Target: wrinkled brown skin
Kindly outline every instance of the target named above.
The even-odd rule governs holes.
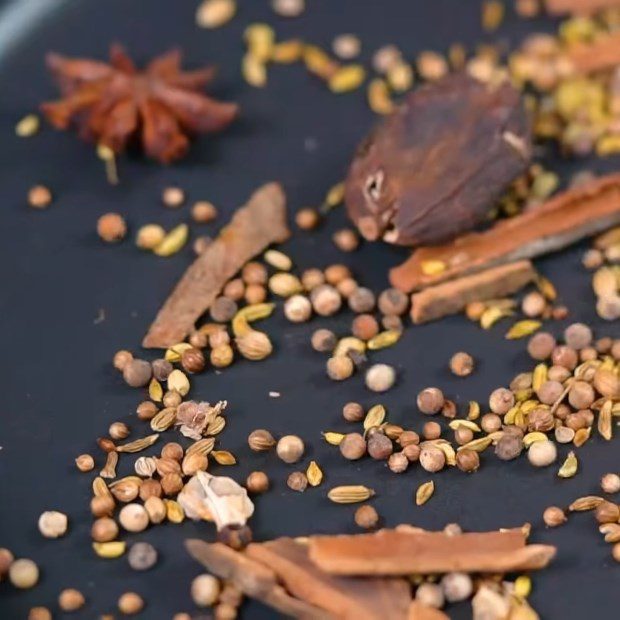
[[[409,95],[401,106],[374,129],[359,147],[348,173],[345,198],[349,216],[367,240],[382,239],[390,243],[407,246],[428,245],[447,240],[480,224],[510,183],[527,168],[531,152],[531,133],[529,120],[518,92],[507,83],[492,87],[461,73],[450,75],[436,83],[425,86]]]

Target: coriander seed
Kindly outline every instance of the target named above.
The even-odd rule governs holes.
[[[267,291],[265,287],[261,285],[257,284],[248,284],[244,294],[244,298],[247,304],[251,305],[255,304],[262,303],[266,300],[267,296]]]
[[[178,208],[184,203],[185,199],[185,193],[181,188],[172,186],[164,189],[161,196],[162,201],[165,206],[172,208]]]
[[[390,455],[388,459],[388,466],[390,470],[394,473],[402,473],[406,471],[409,465],[409,461],[406,455],[402,452],[398,452]]]
[[[248,444],[251,450],[258,452],[270,450],[274,446],[277,444],[272,434],[268,431],[264,429],[258,429],[253,431],[252,431],[248,437]]]
[[[213,221],[217,217],[218,213],[216,208],[210,201],[198,201],[191,207],[191,215],[194,221],[198,223],[207,223]]]
[[[201,350],[193,347],[184,350],[181,356],[181,365],[186,372],[194,374],[202,372],[205,368],[206,363],[204,354]]]
[[[415,598],[418,601],[424,606],[436,609],[440,609],[444,606],[445,600],[443,592],[440,586],[436,584],[428,582],[422,582],[417,588]]]
[[[527,349],[528,353],[533,359],[541,361],[548,359],[553,352],[556,346],[556,340],[551,333],[544,332],[538,332],[531,337],[528,342]]]
[[[78,470],[82,472],[88,472],[93,470],[95,465],[93,457],[89,454],[82,454],[75,459],[75,463]]]
[[[432,387],[422,390],[417,397],[417,404],[418,408],[423,414],[432,415],[439,413],[443,406],[445,401],[443,393],[437,388]]]
[[[144,386],[150,381],[152,374],[151,364],[147,361],[139,359],[133,359],[123,368],[123,378],[128,385],[135,388]]]
[[[343,417],[346,421],[351,422],[358,422],[364,419],[364,410],[361,404],[354,402],[349,402],[344,405],[342,412]]]
[[[130,433],[128,426],[124,423],[120,422],[115,422],[110,425],[108,430],[110,437],[115,440],[120,440],[124,439],[128,437]]]
[[[458,427],[454,432],[455,442],[460,446],[464,445],[468,443],[473,440],[474,434],[472,430],[468,428],[464,427]]]
[[[381,432],[375,432],[373,433],[369,433],[367,441],[367,450],[369,455],[376,460],[387,460],[393,451],[393,445],[391,440]]]
[[[409,304],[408,296],[400,290],[393,288],[385,289],[379,296],[378,301],[378,308],[381,313],[385,315],[390,315],[401,316],[406,312]]]
[[[412,443],[404,446],[402,452],[410,462],[418,462],[421,450],[420,445]]]
[[[115,503],[114,499],[110,496],[96,496],[91,499],[90,506],[91,512],[93,516],[97,518],[107,516],[111,516],[113,512],[115,507]]]
[[[300,229],[305,230],[311,230],[317,227],[320,220],[320,216],[316,210],[311,208],[305,208],[298,211],[295,216],[295,220],[296,224]]]
[[[263,493],[267,491],[269,487],[269,478],[264,472],[260,471],[255,471],[250,473],[246,480],[246,487],[250,493],[259,494]]]
[[[591,328],[583,323],[573,323],[566,328],[564,332],[564,339],[567,346],[573,349],[579,350],[589,346],[592,342],[593,338],[593,334]]]
[[[498,458],[506,461],[515,459],[520,455],[523,449],[523,441],[521,437],[513,433],[509,433],[502,436],[497,443],[495,447],[495,453]]]
[[[295,471],[290,474],[287,479],[287,486],[292,490],[298,492],[304,492],[308,484],[308,480],[305,473],[299,471]]]
[[[453,374],[460,377],[465,377],[470,375],[474,369],[474,361],[471,355],[465,352],[456,352],[450,360],[450,368]]]
[[[509,389],[503,388],[498,388],[492,392],[489,399],[489,406],[492,412],[502,416],[509,411],[514,405],[515,400],[514,395]]]
[[[237,312],[238,311],[238,307],[235,301],[225,296],[219,296],[212,302],[209,312],[211,317],[215,322],[224,323],[231,321]]]
[[[10,583],[18,589],[28,589],[34,586],[38,582],[39,576],[39,569],[35,562],[29,559],[17,559],[12,562],[8,571]]]
[[[31,207],[39,209],[43,209],[49,206],[52,201],[52,193],[48,188],[42,185],[37,185],[30,188],[28,195],[28,202]]]
[[[81,592],[72,588],[68,588],[61,592],[58,599],[58,604],[61,610],[65,612],[73,612],[78,610],[84,606],[85,602],[85,598]]]
[[[429,421],[424,424],[422,433],[424,438],[427,440],[431,440],[438,439],[441,435],[442,430],[440,425],[434,421]]]
[[[316,351],[325,353],[333,351],[337,343],[337,339],[334,333],[327,329],[322,328],[315,331],[312,335],[311,342],[312,348]]]
[[[158,557],[158,552],[151,544],[144,542],[137,542],[132,545],[128,554],[128,563],[133,570],[142,571],[150,569],[157,563]]]
[[[217,601],[219,597],[221,589],[219,580],[213,576],[208,574],[202,574],[193,579],[191,586],[191,596],[194,603],[200,607],[206,607],[213,606]]]
[[[223,295],[237,302],[238,302],[244,298],[245,290],[245,284],[241,278],[235,278],[227,282],[223,290]]]
[[[232,347],[229,345],[221,345],[211,350],[210,355],[210,360],[211,364],[217,368],[224,368],[229,366],[232,362],[234,357],[234,353]]]
[[[41,606],[33,607],[29,610],[28,620],[52,620],[52,615],[48,608]]]
[[[156,404],[150,401],[142,401],[136,409],[136,414],[139,419],[143,421],[146,421],[151,419],[158,413],[158,409]]]
[[[127,232],[127,226],[123,217],[117,213],[106,213],[99,218],[97,222],[97,233],[102,240],[108,243],[114,243],[123,239]]]
[[[365,341],[369,340],[379,333],[379,326],[377,320],[370,314],[361,314],[356,316],[352,323],[352,329],[351,329],[353,336]]]
[[[137,247],[144,250],[153,250],[162,242],[166,235],[166,233],[163,227],[157,224],[148,224],[143,226],[137,231],[136,240],[135,242]]]
[[[584,381],[575,381],[572,385],[568,393],[568,400],[571,406],[578,410],[582,409],[586,409],[590,407],[594,401],[596,396],[593,387],[588,383]]]
[[[612,548],[612,555],[613,559],[617,562],[620,562],[620,543],[615,543]]]
[[[327,374],[329,378],[335,381],[340,381],[345,380],[352,376],[354,369],[354,363],[348,355],[340,355],[342,356],[332,357],[327,360],[326,367]]]
[[[456,456],[456,466],[462,471],[466,473],[471,473],[476,471],[480,465],[480,458],[478,452],[465,448],[465,449],[457,451]]]
[[[528,459],[530,463],[536,467],[544,467],[553,463],[557,458],[557,449],[555,443],[549,440],[535,441],[528,449]]]
[[[57,511],[46,511],[41,514],[38,521],[38,527],[40,532],[44,537],[53,539],[61,537],[66,533],[68,526],[68,519],[65,514]]]
[[[276,451],[279,458],[286,463],[291,464],[300,460],[303,455],[305,447],[303,441],[298,436],[292,435],[286,435],[279,440],[276,447]]]
[[[333,315],[340,310],[342,303],[342,299],[340,293],[330,284],[323,284],[313,289],[310,294],[310,299],[315,312],[321,316],[329,316]]]
[[[343,297],[348,300],[351,295],[356,291],[359,285],[353,278],[345,278],[336,284],[336,288],[341,295]]]
[[[420,464],[424,470],[432,473],[439,471],[444,468],[446,461],[445,454],[440,448],[430,445],[426,445],[421,448],[421,451],[419,457]]]
[[[139,613],[144,607],[144,601],[137,593],[131,592],[127,592],[122,594],[118,601],[118,608],[121,613],[127,615],[133,615]]]
[[[351,277],[351,272],[349,268],[345,265],[339,264],[333,264],[326,268],[324,272],[325,278],[329,285],[335,285],[347,278]]]
[[[550,405],[554,404],[561,396],[564,390],[564,386],[558,381],[547,380],[543,383],[536,393],[539,399],[543,404]]]
[[[164,359],[157,359],[151,362],[153,375],[158,381],[162,382],[167,381],[168,377],[174,368],[171,362]]]
[[[109,517],[100,517],[94,521],[91,527],[91,538],[96,542],[108,542],[116,539],[118,535],[119,529],[115,520]]]
[[[122,508],[119,514],[119,522],[124,529],[131,532],[141,532],[149,525],[149,515],[142,505],[135,503],[129,503]]]
[[[347,433],[338,446],[343,457],[348,460],[356,460],[364,456],[367,448],[366,441],[360,433]]]
[[[355,524],[364,529],[372,529],[379,523],[379,516],[375,508],[367,503],[357,508],[354,516]]]
[[[14,557],[11,551],[5,548],[0,548],[0,581],[4,579],[8,573],[10,568],[14,560]]]
[[[560,508],[556,506],[550,506],[544,510],[543,515],[543,520],[545,524],[549,527],[557,527],[565,523],[567,519],[565,512]]]
[[[316,268],[311,268],[306,270],[302,273],[301,280],[303,286],[306,291],[310,291],[319,286],[325,283],[325,278],[323,273],[320,269]]]
[[[338,249],[344,252],[351,252],[357,249],[359,245],[359,238],[356,232],[350,229],[342,229],[335,232],[331,238]]]
[[[363,287],[357,287],[355,291],[348,297],[348,305],[352,311],[358,314],[371,312],[375,308],[376,299],[374,294],[370,289]]]
[[[459,572],[452,572],[444,575],[441,580],[440,585],[446,600],[450,603],[454,603],[466,600],[470,597],[473,591],[473,585],[472,578],[467,573]]]
[[[303,295],[299,294],[295,294],[287,299],[284,304],[284,313],[286,318],[293,323],[300,323],[308,321],[312,314],[312,305],[309,299]]]
[[[388,391],[394,384],[396,380],[396,372],[394,368],[386,364],[374,364],[366,371],[365,381],[366,387],[372,391],[380,393]]]
[[[574,370],[578,362],[578,354],[574,349],[565,345],[557,345],[554,350],[551,357],[553,364],[561,366],[571,371]]]
[[[604,501],[595,508],[595,518],[599,524],[612,523],[616,523],[620,518],[620,508],[617,504],[608,501]]]
[[[122,372],[128,363],[130,363],[133,359],[133,354],[126,350],[120,350],[115,353],[113,360],[113,364],[116,369]]]
[[[268,275],[266,267],[261,263],[254,261],[250,261],[244,265],[241,272],[241,276],[246,285],[255,284],[264,285],[267,283]]]
[[[522,301],[521,308],[524,315],[530,318],[541,316],[547,306],[546,300],[542,294],[537,291],[534,291],[526,294]]]
[[[613,473],[606,473],[601,479],[601,488],[604,493],[613,494],[620,492],[620,475]]]

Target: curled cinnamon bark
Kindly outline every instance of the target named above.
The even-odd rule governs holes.
[[[378,575],[391,576],[417,574],[442,573],[454,571],[500,573],[544,568],[555,555],[555,547],[544,545],[525,545],[525,535],[519,531],[472,533],[450,535],[440,532],[416,534],[384,530],[377,533],[346,536],[314,536],[309,539],[309,557],[320,569],[335,575],[367,576]]]
[[[390,279],[393,286],[408,292],[517,260],[531,258],[561,249],[583,238],[600,232],[620,222],[620,174],[611,174],[574,188],[567,190],[544,203],[510,219],[499,222],[487,231],[466,234],[445,245],[418,248],[405,263],[391,270]],[[425,265],[431,264],[443,266],[441,270],[425,271]]]
[[[196,320],[207,310],[227,281],[236,274],[246,262],[271,244],[284,241],[290,235],[286,220],[286,202],[284,192],[278,183],[270,183],[256,190],[246,205],[237,211],[230,222],[187,270],[157,315],[142,343],[145,348],[165,348],[182,341],[192,330]]]
[[[514,293],[535,279],[537,273],[530,261],[520,261],[515,263],[492,268],[485,271],[460,278],[434,286],[429,287],[411,296],[411,318],[414,323],[420,324],[461,312],[468,303],[475,301],[483,301],[508,295]]]
[[[571,13],[581,15],[588,15],[604,9],[620,6],[620,0],[545,0],[545,6],[547,11],[553,15]]]

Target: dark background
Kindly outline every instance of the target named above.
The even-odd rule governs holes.
[[[233,23],[213,32],[194,26],[195,1],[86,0],[55,7],[40,23],[12,24],[0,44],[5,46],[0,71],[0,331],[2,380],[0,398],[0,545],[38,561],[43,575],[39,586],[24,593],[0,584],[0,618],[25,618],[31,605],[46,604],[57,614],[56,598],[61,588],[76,587],[86,595],[87,605],[78,618],[114,611],[119,594],[134,589],[148,601],[143,618],[169,618],[177,611],[196,611],[189,596],[190,580],[202,571],[181,548],[186,536],[214,536],[211,524],[163,525],[125,539],[150,541],[160,550],[160,564],[147,574],[131,572],[125,558],[106,562],[92,555],[88,504],[92,476],[76,471],[72,459],[86,451],[102,462],[94,441],[114,420],[126,421],[140,437],[146,430],[133,413],[142,393],[128,389],[109,362],[118,348],[138,349],[141,337],[170,288],[193,258],[190,247],[169,260],[140,252],[129,238],[119,246],[104,246],[95,235],[95,220],[108,210],[125,214],[133,233],[144,223],[159,222],[167,227],[189,219],[189,207],[171,211],[160,204],[161,189],[175,183],[186,189],[189,200],[210,199],[222,210],[213,226],[192,225],[192,235],[213,233],[260,183],[279,179],[286,187],[291,211],[320,202],[327,188],[343,177],[353,148],[374,121],[362,91],[336,97],[298,66],[272,68],[265,90],[249,88],[240,78],[241,36],[247,23],[263,19],[274,25],[280,38],[298,36],[327,47],[336,33],[352,32],[362,37],[365,62],[379,45],[394,42],[411,58],[422,49],[444,50],[455,40],[469,46],[494,39],[515,45],[529,30],[554,28],[552,20],[523,21],[510,12],[499,33],[491,37],[481,32],[478,0],[394,0],[309,0],[304,16],[289,21],[273,15],[266,0],[243,2]],[[317,532],[352,532],[354,507],[332,506],[325,497],[327,488],[342,483],[365,483],[378,490],[374,504],[389,527],[404,522],[437,529],[454,520],[472,530],[533,523],[533,540],[559,545],[558,557],[551,568],[535,576],[531,601],[544,618],[570,619],[617,614],[619,572],[590,515],[576,515],[566,527],[548,532],[539,517],[549,504],[566,505],[577,496],[597,492],[600,474],[618,470],[617,445],[596,438],[579,450],[580,472],[572,481],[558,480],[555,467],[534,471],[524,458],[514,463],[499,463],[488,454],[476,476],[448,470],[435,476],[436,494],[426,506],[417,509],[411,497],[419,484],[430,477],[417,466],[397,477],[378,462],[348,463],[320,439],[321,430],[346,430],[339,411],[347,400],[386,404],[390,421],[419,430],[424,420],[414,407],[415,394],[426,385],[438,385],[464,409],[469,398],[485,402],[490,391],[530,367],[522,342],[504,341],[506,321],[486,333],[460,316],[407,331],[398,346],[372,356],[398,367],[398,385],[383,397],[366,392],[361,376],[339,385],[324,378],[324,359],[308,347],[309,335],[320,324],[345,330],[351,316],[345,315],[296,327],[276,317],[264,323],[277,347],[277,354],[259,365],[242,361],[221,373],[208,372],[194,379],[192,397],[206,400],[229,399],[228,422],[219,444],[238,455],[239,465],[226,471],[242,481],[252,469],[265,469],[273,480],[273,490],[258,499],[252,525],[257,539]],[[103,58],[112,40],[123,42],[140,63],[176,44],[185,50],[188,67],[214,61],[221,69],[214,92],[241,103],[242,119],[224,136],[199,138],[186,161],[168,168],[134,157],[120,158],[121,186],[110,188],[92,148],[47,128],[31,140],[15,138],[14,123],[56,93],[42,60],[47,50]],[[333,213],[318,234],[296,234],[284,247],[300,269],[344,261],[351,265],[360,281],[379,290],[387,285],[386,269],[404,259],[407,252],[368,243],[355,254],[341,255],[328,239],[345,221],[343,211]],[[288,490],[284,481],[291,470],[272,455],[250,455],[245,442],[250,430],[266,426],[276,435],[298,432],[309,446],[303,467],[314,457],[326,472],[323,486],[300,495]],[[579,264],[584,245],[538,263],[571,309],[571,319],[592,322],[598,335],[619,336],[618,327],[596,319],[589,275]],[[35,526],[40,513],[52,508],[69,514],[70,534],[58,541],[43,540]],[[450,377],[446,362],[456,350],[468,350],[478,361],[477,373],[465,381]],[[27,188],[37,183],[47,184],[55,194],[54,204],[43,213],[26,207]],[[614,168],[614,161],[555,162],[552,166],[566,174],[584,167],[600,171]],[[274,614],[257,604],[244,604],[243,617],[266,618]],[[452,609],[454,618],[469,618],[469,604]],[[128,473],[134,458],[121,458],[120,473]],[[269,390],[281,391],[281,399],[269,399]],[[564,324],[548,326],[559,335]],[[21,11],[37,3],[21,2]]]

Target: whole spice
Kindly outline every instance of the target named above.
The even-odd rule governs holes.
[[[194,603],[200,607],[209,607],[214,605],[217,601],[219,597],[221,589],[219,580],[213,576],[208,574],[198,575],[192,582],[191,587],[191,596]]]
[[[9,579],[12,585],[20,589],[28,589],[34,586],[38,582],[39,576],[39,570],[37,565],[30,559],[17,559],[12,562],[8,570]]]
[[[287,485],[292,491],[302,492],[306,489],[308,484],[308,480],[305,473],[298,471],[290,473],[287,479]]]
[[[131,433],[128,427],[125,423],[119,422],[115,422],[110,425],[108,432],[111,438],[115,440],[121,440],[126,438]]]
[[[454,354],[450,360],[450,368],[453,374],[462,377],[468,376],[474,371],[474,360],[467,352],[458,352]]]
[[[604,493],[613,494],[620,492],[620,475],[613,473],[606,473],[601,479],[601,488]]]
[[[402,452],[398,452],[390,455],[388,462],[388,466],[390,470],[394,473],[402,473],[407,470],[409,464],[409,460],[406,455]]]
[[[149,250],[154,250],[159,245],[160,245],[164,238],[166,233],[162,226],[155,224],[148,224],[138,229],[136,236],[136,244],[140,249]]]
[[[279,458],[286,463],[292,464],[300,460],[304,452],[304,443],[300,438],[294,435],[285,435],[277,442],[276,451]]]
[[[373,459],[380,460],[387,460],[393,451],[392,441],[385,435],[381,432],[375,432],[368,435],[367,446],[368,453]]]
[[[531,337],[528,343],[527,348],[528,353],[533,359],[541,361],[549,358],[556,346],[556,340],[550,333],[544,332],[538,332]]]
[[[118,604],[118,608],[121,613],[127,615],[133,615],[139,613],[144,607],[144,601],[137,593],[131,592],[126,592],[119,597]]]
[[[31,207],[39,209],[43,209],[50,205],[52,201],[52,193],[48,188],[42,185],[36,185],[29,189],[28,196],[28,202]]]
[[[115,520],[109,517],[100,517],[94,521],[91,527],[91,538],[96,542],[109,542],[115,539],[118,535],[119,529]]]
[[[329,358],[326,364],[326,368],[329,378],[335,381],[340,381],[348,379],[353,374],[354,368],[353,360],[347,355],[341,355]]]
[[[137,542],[132,545],[128,554],[128,563],[133,570],[142,571],[150,569],[157,563],[158,555],[157,551],[151,544],[144,542]]]
[[[521,437],[513,433],[509,433],[502,436],[497,443],[495,447],[495,455],[502,460],[512,460],[518,457],[521,453],[523,449],[523,441]]]
[[[38,528],[42,535],[47,538],[58,538],[64,536],[68,527],[68,520],[66,514],[56,511],[46,511],[41,514],[38,521]]]
[[[90,505],[91,511],[93,516],[97,517],[110,516],[113,512],[115,507],[115,503],[114,498],[110,495],[105,496],[96,496],[92,498]]]
[[[79,471],[84,472],[92,471],[95,465],[94,460],[92,456],[88,454],[82,454],[75,459],[76,466]]]
[[[345,485],[332,488],[328,493],[328,497],[332,502],[341,504],[356,503],[366,501],[375,494],[374,490],[362,485]]]
[[[303,230],[310,230],[314,229],[318,225],[320,218],[319,214],[315,209],[309,208],[305,208],[298,211],[295,216],[295,221],[298,227]]]
[[[330,284],[323,284],[313,289],[310,295],[310,299],[315,312],[321,316],[330,316],[338,312],[342,304],[342,298],[336,288]]]
[[[316,351],[325,353],[333,351],[336,345],[337,341],[335,334],[331,331],[327,329],[321,328],[313,332],[311,340],[312,348]]]
[[[263,493],[267,491],[269,487],[269,478],[264,472],[260,471],[255,471],[250,473],[246,480],[246,487],[250,493],[258,494]]]
[[[379,516],[375,508],[367,503],[358,508],[355,512],[354,518],[356,525],[364,529],[371,529],[377,526],[379,520]]]
[[[437,472],[444,468],[446,461],[446,457],[443,451],[439,448],[435,446],[426,444],[428,445],[422,445],[419,457],[420,464],[422,468],[429,472]]]
[[[365,383],[367,388],[374,392],[382,393],[389,390],[394,384],[396,380],[396,374],[395,370],[392,366],[385,364],[373,364],[367,371],[365,377]]]
[[[426,503],[432,496],[434,492],[434,483],[432,480],[427,482],[420,485],[417,490],[415,495],[415,499],[416,505],[420,506]]]
[[[284,313],[287,319],[292,322],[297,323],[305,322],[310,319],[312,312],[312,305],[309,299],[303,295],[296,294],[286,300],[284,306]]]
[[[528,459],[531,464],[537,467],[544,467],[553,463],[557,458],[557,449],[553,441],[548,440],[534,442],[528,449]]]
[[[52,615],[48,608],[41,606],[32,607],[29,612],[28,616],[28,620],[52,620]]]
[[[426,388],[419,393],[417,397],[417,405],[419,410],[423,413],[429,415],[434,415],[440,412],[445,402],[443,394],[438,388]]]
[[[127,231],[127,227],[125,221],[122,216],[116,213],[107,213],[100,217],[97,222],[97,232],[100,238],[104,241],[110,243],[118,242],[124,238]]]
[[[360,433],[350,433],[345,435],[339,445],[340,452],[347,460],[356,460],[365,455],[367,447],[365,439]]]
[[[514,395],[509,389],[503,388],[498,388],[492,392],[489,399],[489,406],[492,412],[502,416],[509,411],[514,404]]]
[[[120,510],[119,517],[119,522],[124,529],[131,532],[139,532],[145,530],[149,523],[149,515],[145,509],[141,504],[133,503],[129,503]]]
[[[457,572],[452,572],[443,576],[441,580],[440,585],[446,600],[450,603],[456,603],[467,599],[472,595],[473,589],[473,584],[472,579],[467,573]]]
[[[478,452],[468,449],[464,449],[456,452],[456,465],[462,472],[469,473],[476,471],[479,467],[480,463],[480,458]]]
[[[615,503],[607,501],[604,501],[598,505],[595,510],[595,518],[599,524],[612,523],[616,523],[620,518],[620,507]]]
[[[146,385],[150,381],[152,374],[151,366],[148,361],[137,359],[133,359],[128,363],[126,364],[123,370],[123,378],[128,385],[132,387],[141,387]]]
[[[68,588],[61,592],[58,598],[58,604],[61,610],[65,612],[73,612],[78,610],[84,606],[85,602],[85,598],[81,592],[72,588]]]
[[[564,511],[560,508],[556,506],[549,506],[543,513],[543,520],[545,524],[549,527],[557,527],[563,524],[567,521],[567,517]]]
[[[277,444],[272,434],[268,431],[264,429],[258,429],[251,432],[248,438],[248,444],[251,450],[256,451],[264,451],[269,450]]]
[[[345,404],[342,411],[343,417],[346,421],[351,422],[355,422],[362,421],[365,415],[364,410],[361,404],[354,402],[350,402]]]

